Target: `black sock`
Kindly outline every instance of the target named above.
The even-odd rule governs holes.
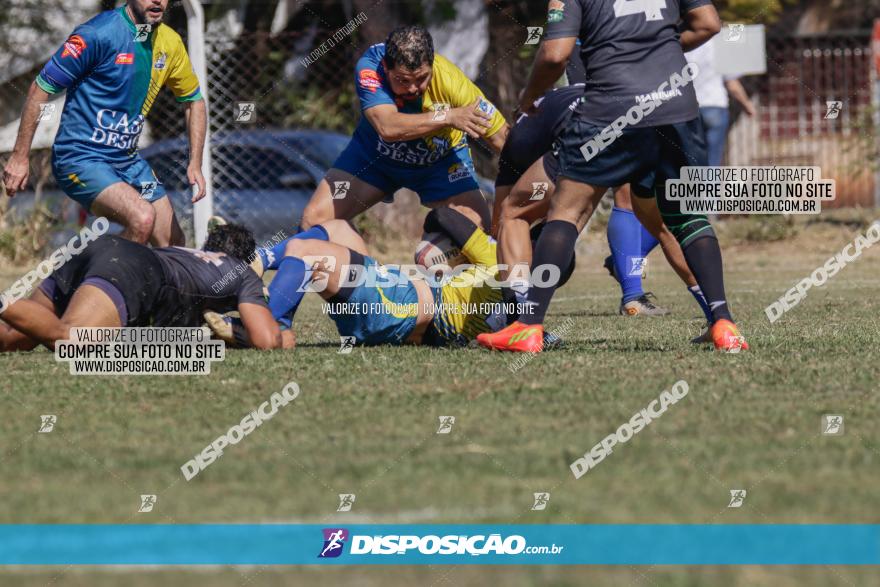
[[[501,286],[502,298],[502,302],[505,308],[506,320],[506,325],[509,325],[519,319],[519,313],[517,309],[517,301],[515,293],[513,290],[506,286]]]
[[[722,319],[733,320],[726,299],[723,275],[723,265],[721,252],[717,239],[714,235],[709,236],[697,237],[681,247],[688,265],[695,277],[704,295],[712,314],[713,322]]]
[[[559,271],[557,275],[561,275],[565,269],[569,267],[574,254],[574,247],[579,234],[576,225],[567,221],[556,220],[547,222],[535,246],[532,265],[532,274],[535,275],[535,269],[544,265],[555,266]],[[551,300],[560,283],[553,283],[552,285],[542,286],[531,285],[529,289],[528,298],[529,303],[524,314],[520,318],[520,322],[530,325],[542,324]]]

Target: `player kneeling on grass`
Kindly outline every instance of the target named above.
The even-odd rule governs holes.
[[[255,242],[249,231],[237,225],[217,226],[210,232],[202,250],[173,247],[153,249],[111,234],[98,238],[46,279],[30,297],[0,308],[0,317],[7,325],[0,324],[0,351],[31,350],[41,343],[52,350],[58,340],[70,340],[70,329],[81,327],[201,327],[203,311],[227,312],[237,310],[252,346],[263,349],[281,347],[280,330],[268,309],[262,290],[262,282],[245,260],[254,256]]]
[[[464,346],[481,333],[494,331],[506,325],[500,289],[493,286],[496,276],[496,247],[494,241],[463,214],[446,207],[430,211],[423,226],[427,233],[444,232],[467,259],[471,266],[456,271],[448,280],[438,284],[393,265],[384,266],[370,256],[365,243],[346,221],[334,220],[313,227],[269,249],[258,249],[258,255],[264,269],[278,271],[269,287],[269,305],[273,315],[281,324],[286,348],[293,340],[291,329],[293,317],[306,291],[310,289],[317,292],[329,304],[328,313],[334,321],[341,336],[353,336],[359,345],[393,344],[455,345]],[[218,336],[230,343],[248,344],[237,320],[209,313],[205,319]],[[570,276],[571,270],[561,277],[563,282]]]

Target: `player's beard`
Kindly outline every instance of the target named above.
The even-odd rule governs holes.
[[[153,26],[160,23],[164,16],[164,10],[156,16],[148,10],[142,11],[137,7],[132,4],[128,4],[135,18],[135,21],[139,23],[149,24]],[[151,6],[146,7],[149,9]]]

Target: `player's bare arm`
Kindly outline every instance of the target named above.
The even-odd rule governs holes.
[[[282,344],[281,332],[271,313],[266,307],[249,303],[242,303],[237,306],[249,340],[254,348],[265,350],[281,348]]]
[[[489,137],[485,137],[484,141],[495,153],[499,154],[503,148],[510,130],[510,124],[505,123],[503,127]]]
[[[438,117],[432,112],[417,114],[403,113],[399,112],[396,106],[386,104],[373,107],[366,111],[365,115],[382,139],[387,142],[395,142],[411,140],[425,137],[443,128],[452,127],[466,133],[473,138],[482,138],[490,124],[490,118],[476,108],[480,100],[476,100],[473,104],[448,110],[445,117]]]
[[[730,96],[743,108],[747,115],[752,116],[756,114],[757,110],[741,82],[737,79],[730,79],[723,82]]]
[[[541,45],[532,67],[527,86],[520,96],[519,111],[526,114],[532,114],[535,110],[534,102],[548,91],[563,74],[569,59],[576,45],[576,36],[556,39],[545,40]]]
[[[191,200],[194,204],[206,195],[206,183],[202,171],[202,159],[206,136],[207,122],[207,113],[204,99],[186,103],[185,108],[189,142],[189,164],[187,170],[187,175],[190,185],[195,185],[198,189]]]
[[[29,175],[29,153],[36,130],[42,105],[48,101],[50,95],[35,83],[31,84],[23,110],[14,149],[4,170],[3,179],[7,194],[10,198],[26,187]]]
[[[683,18],[687,28],[681,32],[680,41],[684,51],[690,51],[700,46],[708,41],[721,30],[721,21],[716,9],[711,3],[688,11]]]

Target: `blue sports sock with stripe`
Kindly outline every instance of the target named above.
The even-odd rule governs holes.
[[[269,308],[274,319],[287,328],[291,328],[293,316],[306,291],[306,287],[312,276],[312,270],[307,268],[303,260],[297,257],[287,256],[279,264],[277,273],[269,286]]]
[[[639,272],[633,271],[640,258],[645,257],[642,253],[641,237],[644,229],[632,211],[614,207],[610,216],[607,229],[607,237],[617,276],[621,286],[623,303],[633,300],[643,295],[640,272]]]
[[[640,223],[641,228],[641,256],[646,258],[660,242]]]
[[[290,237],[271,247],[257,249],[257,253],[260,257],[263,264],[264,270],[277,270],[285,257],[285,251],[288,241],[295,239],[313,239],[317,240],[328,241],[329,237],[327,232],[321,225],[317,225],[305,231],[300,232],[292,237]]]

